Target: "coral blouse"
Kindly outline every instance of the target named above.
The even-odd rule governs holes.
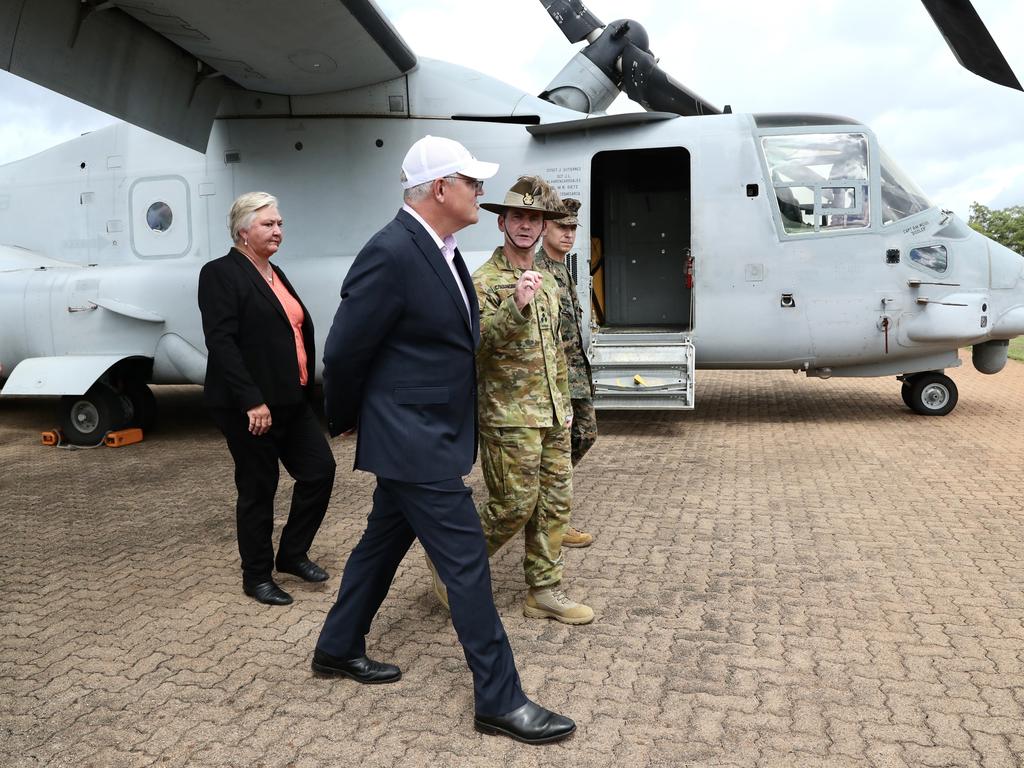
[[[274,274],[275,278],[269,285],[284,309],[289,322],[292,327],[296,346],[296,353],[298,365],[300,386],[305,386],[308,382],[308,373],[307,366],[308,360],[303,338],[302,327],[304,320],[304,313],[302,307],[296,298],[291,294],[275,271]]]

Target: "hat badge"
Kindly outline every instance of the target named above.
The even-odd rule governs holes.
[[[523,198],[523,202],[525,205],[532,206],[535,200],[534,196],[530,193],[524,193]]]

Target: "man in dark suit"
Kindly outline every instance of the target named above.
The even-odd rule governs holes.
[[[405,203],[394,219],[365,244],[343,282],[340,305],[325,345],[325,406],[331,435],[358,430],[355,468],[375,473],[377,482],[367,526],[346,564],[337,602],[327,616],[311,663],[315,673],[348,677],[363,683],[389,683],[400,679],[400,668],[367,658],[364,638],[413,539],[418,538],[447,588],[453,623],[474,678],[475,727],[485,733],[506,735],[530,743],[554,742],[575,730],[573,721],[536,705],[523,694],[509,642],[493,602],[486,546],[469,487],[463,481],[475,462],[477,444],[475,351],[479,338],[478,306],[471,279],[456,245],[454,233],[477,220],[483,180],[496,174],[498,165],[476,160],[460,143],[429,135],[413,144],[401,166]]]

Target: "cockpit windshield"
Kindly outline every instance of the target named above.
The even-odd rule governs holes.
[[[881,182],[882,224],[886,225],[920,212],[933,206],[919,189],[891,159],[882,149],[880,152]]]
[[[823,133],[765,136],[761,142],[785,231],[795,235],[817,232],[863,228],[870,225],[870,207],[868,172],[868,137],[862,133]]]

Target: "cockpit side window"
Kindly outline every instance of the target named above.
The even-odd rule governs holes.
[[[918,247],[911,250],[910,257],[913,262],[936,272],[942,273],[946,271],[948,263],[948,255],[946,247],[942,245]]]
[[[881,175],[882,225],[887,225],[932,207],[930,202],[923,193],[889,157],[882,149],[880,153]]]
[[[870,208],[868,170],[868,138],[863,133],[829,133],[825,134],[799,134],[762,137],[762,148],[771,178],[784,229],[788,234],[797,235],[807,233],[865,228],[870,224]]]

